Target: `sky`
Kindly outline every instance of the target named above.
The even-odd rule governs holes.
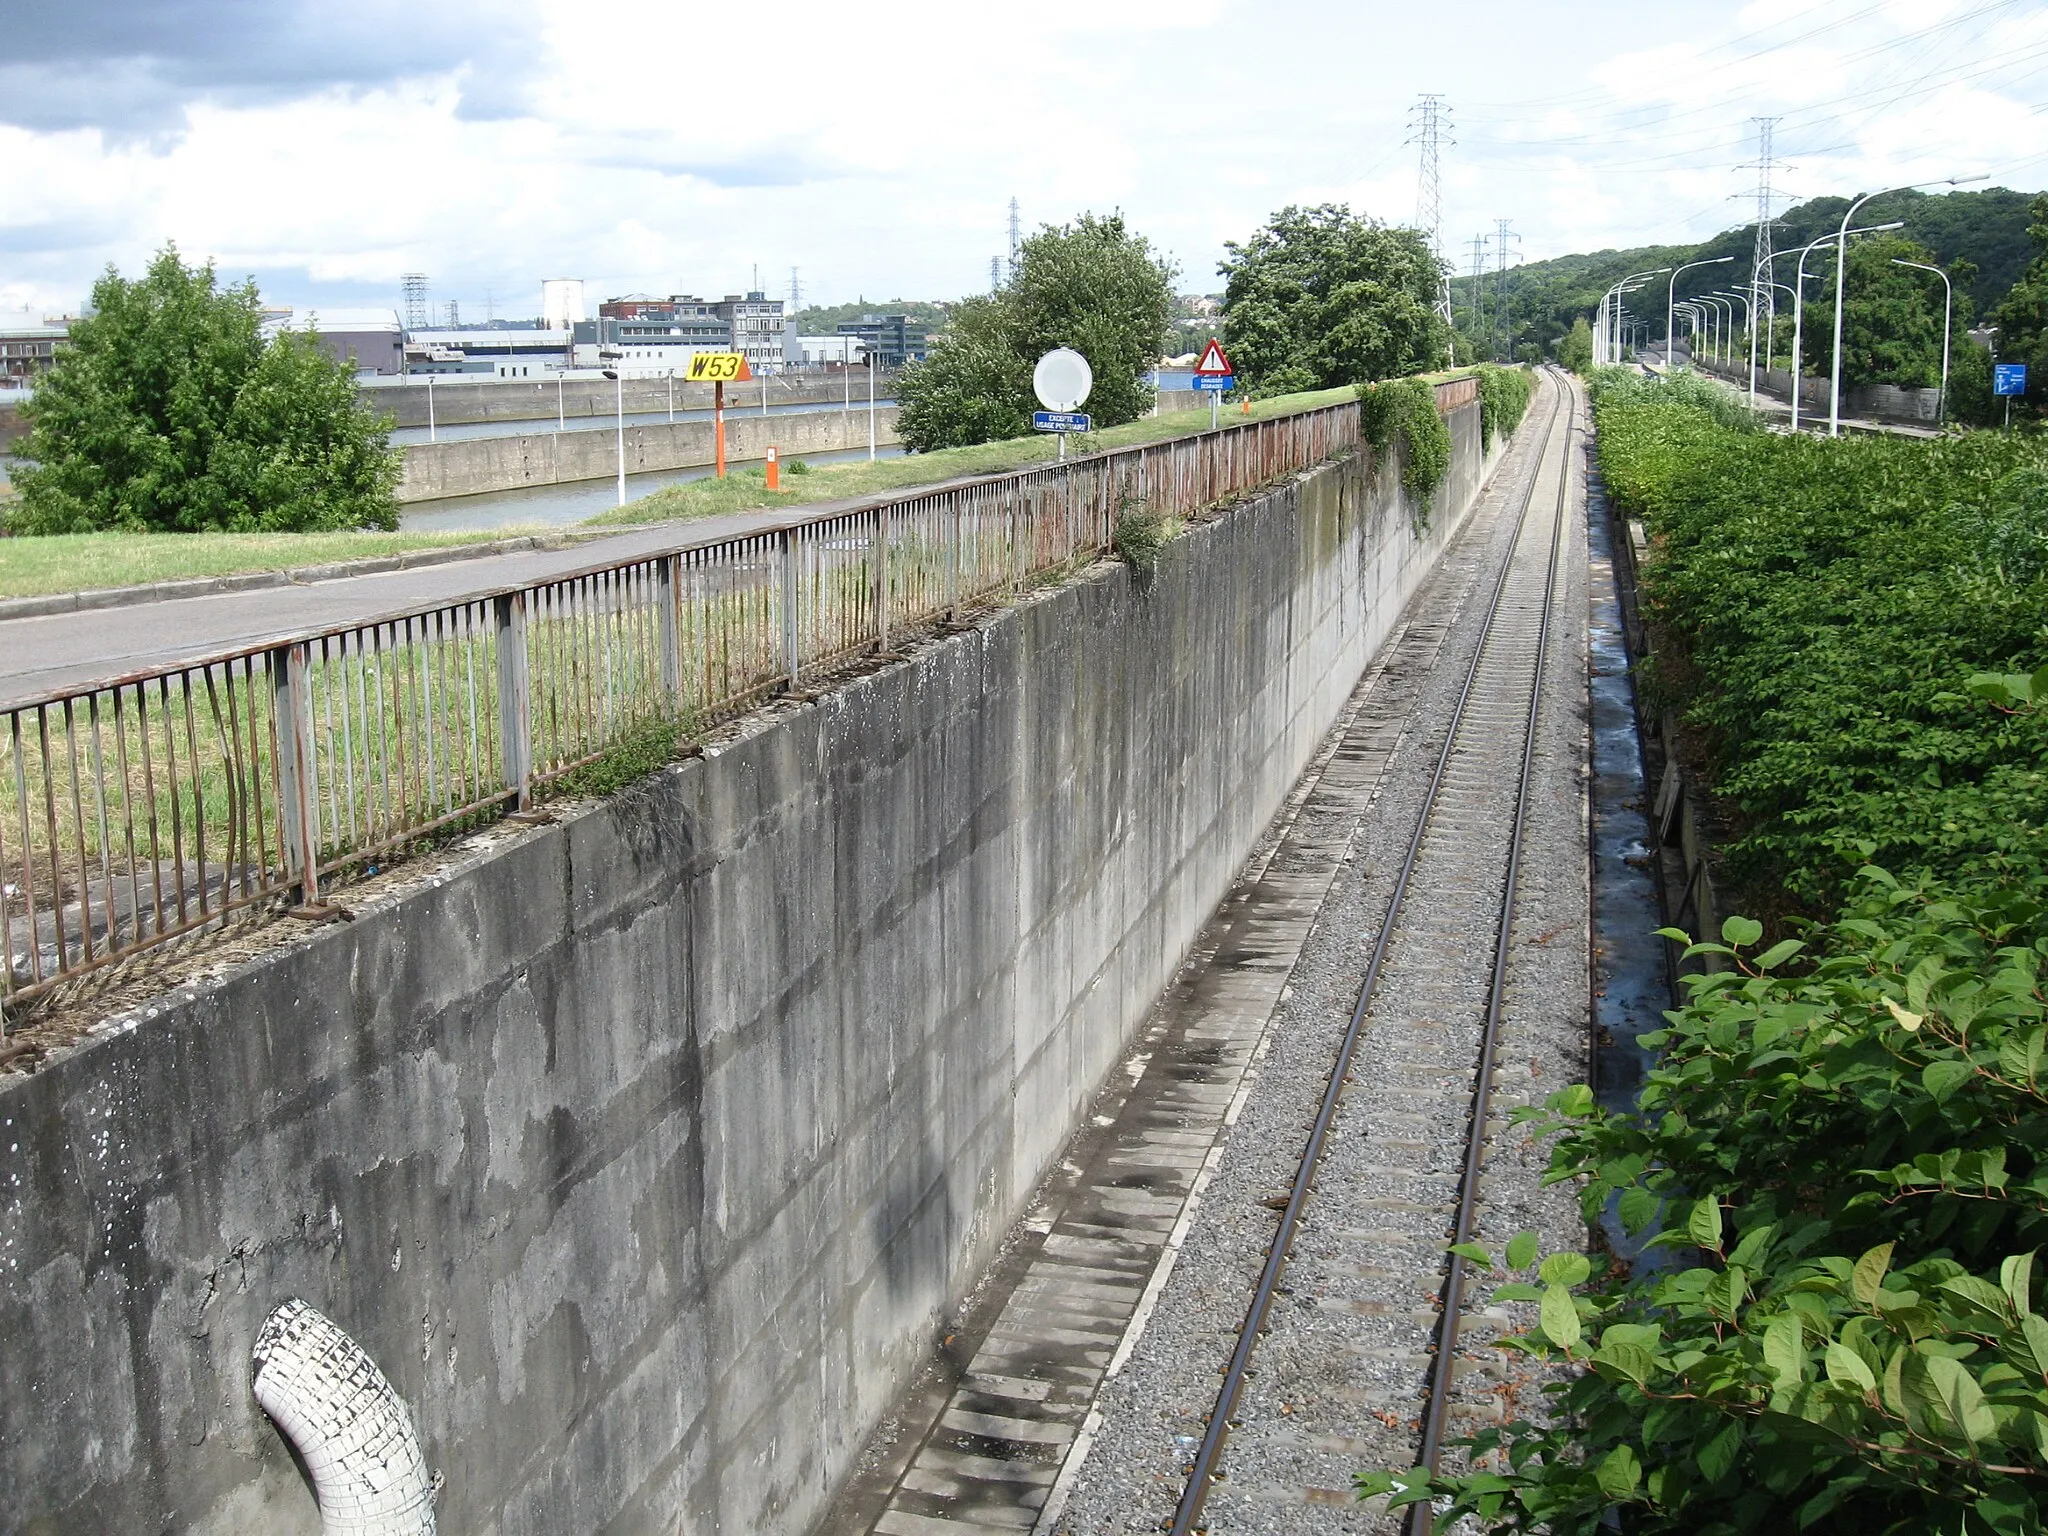
[[[1754,216],[1758,115],[1773,115],[1778,201],[1962,175],[2029,191],[2048,186],[2048,0],[1824,0],[1400,4],[1344,0],[1102,0],[1033,7],[916,0],[755,7],[629,0],[348,0],[0,0],[0,322],[76,310],[109,263],[132,276],[167,239],[283,304],[397,306],[402,272],[425,272],[434,304],[457,301],[463,321],[537,314],[543,277],[584,277],[590,295],[740,292],[754,284],[787,297],[794,267],[805,302],[952,297],[986,289],[1014,196],[1027,231],[1086,211],[1118,211],[1179,266],[1182,292],[1220,291],[1217,262],[1283,205],[1335,201],[1394,224],[1418,219],[1414,105],[1423,92],[1443,99],[1442,234],[1447,258],[1467,270],[1473,236],[1510,220],[1509,252],[1519,258],[1704,237]]]

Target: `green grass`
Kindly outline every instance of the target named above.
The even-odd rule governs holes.
[[[538,530],[508,526],[500,529],[442,533],[370,532],[239,534],[96,534],[0,537],[0,597],[26,597],[173,580],[271,571],[500,539]]]
[[[590,520],[593,525],[641,524],[667,520],[692,520],[740,511],[797,506],[876,494],[970,476],[1000,473],[1055,459],[1058,445],[1050,436],[1036,436],[880,460],[817,466],[802,474],[783,473],[781,490],[771,493],[758,466],[732,474],[724,480],[706,479],[668,487]],[[1080,452],[1126,447],[1206,431],[1210,414],[1206,406],[1141,419],[1079,438],[1070,447]],[[1235,403],[1223,407],[1224,425],[1291,414],[1352,400],[1356,392],[1348,387],[1254,401],[1248,418]]]

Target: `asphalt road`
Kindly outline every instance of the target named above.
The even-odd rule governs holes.
[[[0,710],[107,685],[139,673],[167,670],[331,630],[480,597],[646,556],[699,547],[739,535],[774,530],[890,496],[809,505],[784,511],[751,512],[626,532],[563,549],[482,556],[427,567],[40,617],[0,620]]]

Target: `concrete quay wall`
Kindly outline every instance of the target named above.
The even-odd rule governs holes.
[[[433,418],[441,425],[510,421],[547,421],[612,417],[618,408],[618,384],[602,379],[473,380],[457,376],[438,380],[432,391]],[[856,369],[852,378],[772,376],[765,383],[771,405],[841,403],[849,393],[856,405],[866,400],[866,372]],[[429,390],[423,380],[400,385],[373,386],[358,391],[366,406],[392,416],[399,427],[426,427],[429,423]],[[622,399],[627,414],[666,410],[671,396],[667,378],[625,379]],[[677,409],[712,409],[714,386],[675,381],[672,396]],[[759,409],[763,384],[757,380],[726,385],[728,410]],[[895,374],[879,372],[876,385],[885,399],[894,385]]]
[[[406,446],[397,499],[402,503],[556,483],[611,478],[617,474],[618,439],[614,431],[588,430],[562,433],[546,432]],[[761,459],[772,444],[785,460],[806,454],[866,447],[869,415],[859,409],[851,412],[829,410],[762,416],[729,411],[725,424],[729,460]],[[715,425],[708,420],[628,426],[623,435],[628,474],[712,464],[715,460]],[[877,443],[892,445],[900,441],[896,429],[897,407],[877,407]]]
[[[797,1536],[811,1526],[1102,1083],[1400,613],[1463,521],[1481,481],[1477,408],[1454,411],[1455,471],[1424,528],[1389,466],[1362,457],[1312,471],[1190,529],[1144,578],[1110,563],[802,704],[766,710],[711,750],[559,820],[451,852],[354,915],[117,1018],[0,1088],[6,1159],[0,1300],[0,1499],[11,1532],[158,1531],[311,1536],[320,1520],[298,1466],[251,1398],[250,1347],[267,1313],[291,1296],[309,1300],[364,1346],[406,1401],[435,1473],[444,1536],[694,1530]]]

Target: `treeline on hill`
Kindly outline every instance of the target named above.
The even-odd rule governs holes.
[[[1938,441],[1795,437],[1759,431],[1720,387],[1686,375],[1661,385],[1611,369],[1594,379],[1600,467],[1614,498],[1652,533],[1645,602],[1669,661],[1652,683],[1702,740],[1714,792],[1730,810],[1729,889],[1772,910],[1774,926],[1734,916],[1692,949],[1721,968],[1688,978],[1689,1000],[1647,1044],[1661,1053],[1635,1114],[1607,1114],[1577,1087],[1523,1121],[1557,1136],[1551,1177],[1581,1179],[1586,1216],[1655,1235],[1664,1262],[1593,1269],[1581,1254],[1537,1255],[1532,1236],[1468,1258],[1509,1278],[1495,1297],[1536,1302],[1540,1323],[1514,1347],[1575,1365],[1546,1426],[1522,1421],[1476,1437],[1484,1469],[1462,1477],[1368,1474],[1360,1484],[1404,1503],[1435,1495],[1504,1529],[1592,1532],[2038,1533],[2048,1507],[2048,1323],[2034,1257],[2048,1235],[2048,778],[2048,631],[2048,449],[2037,436],[1981,433]]]
[[[1085,408],[1103,427],[1129,421],[1150,407],[1154,394],[1140,379],[1168,347],[1187,346],[1213,329],[1172,295],[1173,270],[1120,218],[1083,215],[1073,224],[1042,229],[1022,243],[1017,269],[995,293],[961,300],[925,361],[908,367],[898,385],[900,434],[915,452],[971,444],[1028,433],[1035,403],[1030,382],[1035,359],[1055,346],[1073,347],[1089,359],[1096,383]],[[1229,245],[1221,334],[1236,369],[1237,392],[1256,397],[1366,383],[1441,367],[1450,358],[1449,334],[1435,310],[1438,274],[1423,236],[1355,216],[1339,205],[1282,209],[1247,242]]]
[[[1874,294],[1873,271],[1886,288],[1878,303],[1917,306],[1926,336],[1904,349],[1860,345],[1853,328],[1845,341],[1845,375],[1850,383],[1934,384],[1939,372],[1942,293],[1938,278],[1889,266],[1892,256],[1924,260],[1950,271],[1956,286],[1956,330],[1992,320],[2038,260],[2039,240],[2029,229],[2045,221],[2031,194],[1997,188],[1935,195],[1914,191],[1884,194],[1858,211],[1858,225],[1904,221],[1896,235],[1872,242],[1852,262],[1850,294]],[[1520,358],[1559,357],[1559,347],[1610,286],[1630,273],[1722,257],[1734,258],[1725,266],[1697,268],[1678,277],[1677,298],[1684,299],[1746,283],[1756,232],[1752,223],[1722,233],[1699,245],[1665,245],[1564,256],[1487,274],[1476,283],[1470,275],[1453,278],[1453,305],[1462,347],[1478,355]],[[1774,221],[1774,249],[1790,251],[1836,231],[1850,199],[1824,196],[1795,206]],[[1632,301],[1660,341],[1663,333],[1665,288],[1658,278]],[[1832,306],[1830,259],[1818,252],[1809,263],[1808,305]],[[2019,361],[2043,327],[2008,314],[2001,329],[2020,321],[2024,335],[2002,335],[1999,357]],[[1808,326],[1802,349],[1808,373],[1830,369],[1829,338]],[[1790,349],[1790,297],[1780,294],[1782,316],[1775,349],[1782,367]],[[1790,284],[1793,268],[1781,260],[1777,280]]]

